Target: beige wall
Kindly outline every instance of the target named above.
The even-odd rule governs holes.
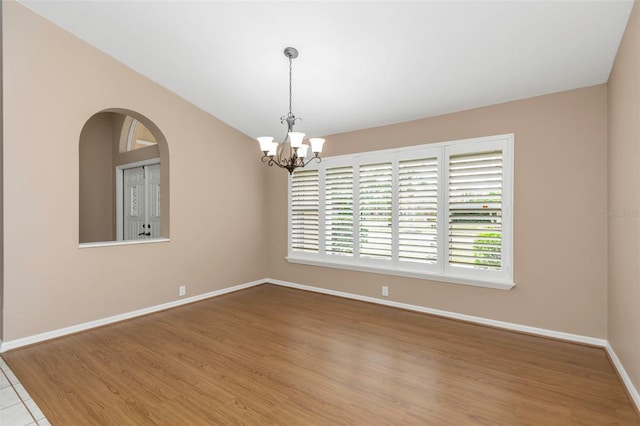
[[[640,389],[640,172],[640,5],[636,1],[627,25],[624,37],[618,52],[610,78],[608,90],[609,127],[608,166],[608,209],[616,214],[608,218],[608,246],[609,254],[608,277],[608,340],[623,364],[636,389]]]
[[[91,117],[82,130],[79,143],[79,243],[115,240],[115,222],[114,217],[115,209],[113,165],[113,113],[100,113]]]
[[[286,173],[269,174],[272,201],[269,205],[270,253],[270,277],[320,287],[380,298],[381,285],[388,285],[391,300],[454,312],[599,338],[606,338],[607,227],[604,212],[606,205],[606,148],[607,134],[606,85],[591,87],[395,125],[327,136],[326,156],[515,132],[514,215],[514,274],[516,287],[509,291],[499,290],[383,275],[286,263],[287,213],[287,188]]]
[[[3,338],[7,341],[176,300],[180,284],[187,284],[187,295],[195,295],[266,277],[266,236],[261,218],[266,200],[264,196],[266,169],[259,166],[259,156],[254,141],[55,26],[15,2],[3,2],[4,108],[4,172],[11,178],[4,181],[4,313]],[[84,123],[95,113],[110,108],[122,108],[140,112],[156,124],[167,139],[171,165],[171,242],[165,243],[78,249],[79,136]],[[217,160],[234,158],[234,163]]]

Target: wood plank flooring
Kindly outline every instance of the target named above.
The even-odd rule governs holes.
[[[367,425],[572,424],[640,424],[640,419],[607,357],[602,349],[551,340],[340,298],[269,285],[261,286],[4,353],[2,356],[53,425],[193,425],[240,424],[325,425],[344,424]]]

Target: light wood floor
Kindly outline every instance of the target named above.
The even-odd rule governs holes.
[[[566,343],[360,302],[269,285],[257,287],[5,353],[3,357],[53,425],[143,425],[284,424],[288,425],[345,424],[369,425],[558,424],[640,424],[640,420],[603,349]]]

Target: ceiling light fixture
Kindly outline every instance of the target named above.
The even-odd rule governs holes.
[[[321,138],[309,138],[309,145],[304,144],[303,141],[305,134],[293,130],[296,120],[301,120],[292,113],[292,60],[298,56],[298,50],[292,47],[288,47],[284,49],[284,54],[289,60],[289,111],[287,115],[281,117],[281,124],[287,124],[287,133],[282,143],[274,142],[272,137],[257,137],[261,149],[263,153],[262,162],[266,163],[270,166],[274,165],[286,169],[292,174],[295,169],[304,167],[314,160],[321,161],[319,155],[322,151],[325,140]],[[314,156],[306,161],[309,146]]]

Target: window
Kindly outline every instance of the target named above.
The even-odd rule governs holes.
[[[322,162],[297,171],[290,177],[289,236],[288,261],[293,262],[422,278],[496,288],[508,289],[513,286],[512,258],[512,212],[513,148],[514,136],[510,134],[344,156],[324,158]]]
[[[119,152],[122,153],[157,145],[156,139],[152,132],[142,123],[136,119],[130,116],[127,116],[122,127],[122,131],[126,132],[126,136],[123,134],[120,141]]]

